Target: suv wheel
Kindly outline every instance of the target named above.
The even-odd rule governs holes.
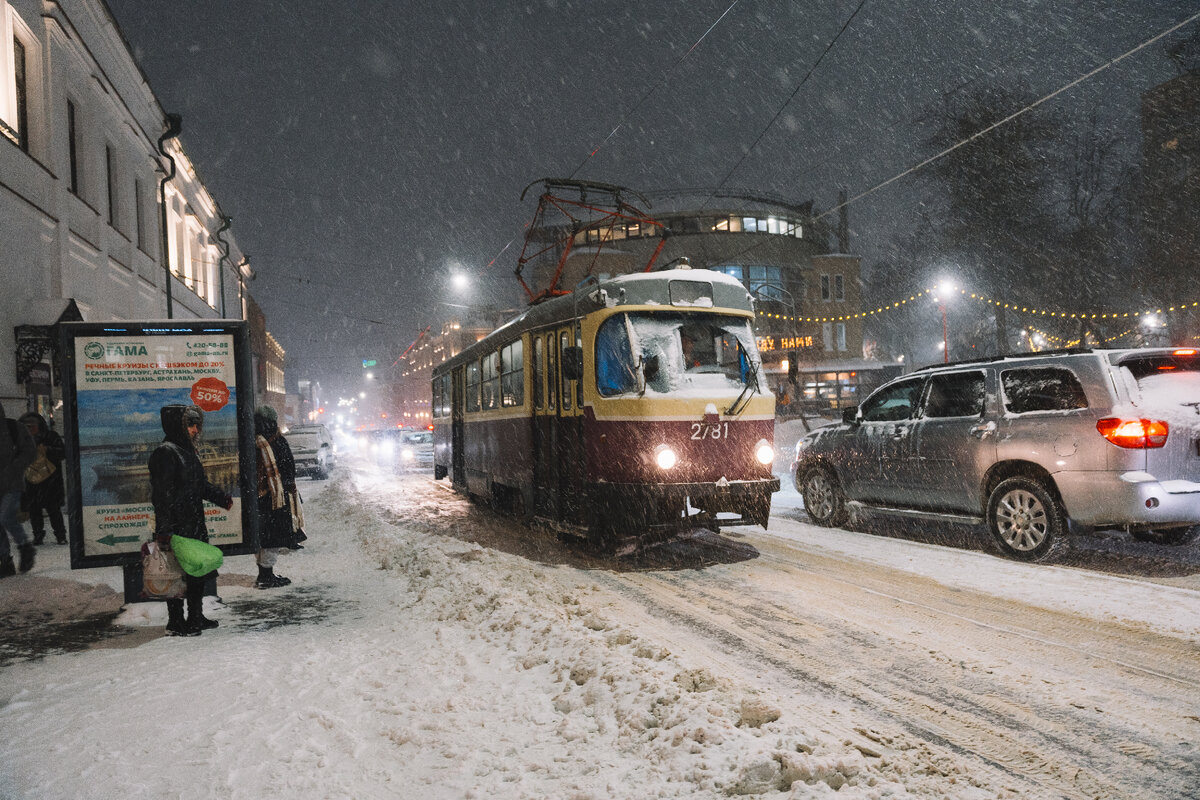
[[[1066,520],[1060,504],[1040,482],[1026,477],[1012,477],[1003,481],[995,487],[990,496],[987,509],[987,524],[992,537],[1003,554],[1014,559],[1028,561],[1041,561],[1058,552],[1065,542]]]
[[[846,507],[846,498],[835,475],[827,468],[817,467],[804,474],[801,491],[804,502],[805,511],[815,524],[826,527],[837,527],[845,524],[849,516]]]

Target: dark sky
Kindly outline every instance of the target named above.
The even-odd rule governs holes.
[[[984,81],[1021,83],[1040,97],[1200,11],[1199,0],[963,0],[760,2],[752,0],[589,0],[390,2],[375,0],[256,2],[224,0],[106,0],[166,111],[183,115],[183,143],[205,183],[234,222],[233,232],[259,277],[250,287],[287,355],[289,380],[314,376],[334,392],[350,389],[365,357],[390,362],[425,328],[460,310],[443,303],[519,303],[513,271],[537,193],[518,201],[523,187],[540,178],[572,176],[650,190],[723,185],[833,206],[842,185],[853,197],[929,156],[925,143],[942,97]],[[1081,117],[1096,108],[1132,151],[1141,144],[1136,118],[1139,93],[1175,73],[1157,43],[1049,103],[1050,111]],[[892,236],[909,228],[929,185],[910,176],[851,206],[853,249],[869,262],[886,252]],[[464,294],[448,281],[453,270],[466,271],[475,284]],[[798,92],[798,86],[852,14],[852,21]]]

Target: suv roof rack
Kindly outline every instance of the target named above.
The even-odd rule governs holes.
[[[956,367],[977,364],[987,364],[1010,359],[1033,358],[1062,355],[1083,354],[1095,352],[1094,348],[1088,347],[1073,347],[1038,351],[1034,352],[1022,352],[972,359],[956,361],[945,363],[936,363],[927,365],[914,369],[913,373],[949,367]]]

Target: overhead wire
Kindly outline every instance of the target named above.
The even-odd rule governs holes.
[[[740,0],[734,0],[729,6],[666,72],[658,83],[650,87],[637,102],[626,111],[616,125],[603,140],[590,151],[568,177],[573,179],[595,154],[606,145],[627,121],[632,114],[646,102],[652,94],[665,84],[672,73],[678,68],[733,9]],[[491,268],[500,258],[516,241],[518,237],[512,237],[487,264],[485,268]]]
[[[813,218],[820,219],[872,194],[900,179],[916,172],[962,147],[1023,115],[1068,90],[1104,71],[1185,26],[1200,19],[1200,12],[1154,36],[1122,54],[1078,77],[1046,95],[930,157],[886,180],[832,207]]]
[[[868,0],[860,0],[859,4],[846,20],[836,35],[829,41],[824,50],[779,109],[759,134],[755,140],[728,172],[714,190],[713,194],[720,190],[732,176],[781,116],[786,108],[796,96],[851,24]],[[700,207],[707,205],[708,199]]]
[[[1199,12],[1134,47],[1104,64],[1082,75],[999,121],[890,178],[812,217],[813,220],[820,220],[904,177],[917,171],[961,147],[1016,118],[1127,58],[1185,26],[1200,19]],[[754,243],[726,258],[727,261],[739,259],[765,244],[767,239]]]
[[[642,96],[622,117],[601,143],[591,150],[583,160],[568,177],[573,178],[587,163],[595,154],[607,144],[626,122],[633,113],[637,111],[661,86],[665,85],[671,75],[691,54],[734,8],[740,0],[734,0],[731,4],[666,72],[658,83],[651,86]]]

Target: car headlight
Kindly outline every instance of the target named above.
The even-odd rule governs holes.
[[[758,442],[755,447],[755,456],[760,464],[767,465],[773,463],[775,456],[775,452],[770,443],[763,439]]]
[[[404,448],[401,453],[401,458],[404,460],[409,461],[414,460],[415,454],[412,448]]]
[[[655,460],[660,469],[665,471],[673,468],[678,462],[678,455],[670,446],[663,444],[657,447],[654,452]]]

